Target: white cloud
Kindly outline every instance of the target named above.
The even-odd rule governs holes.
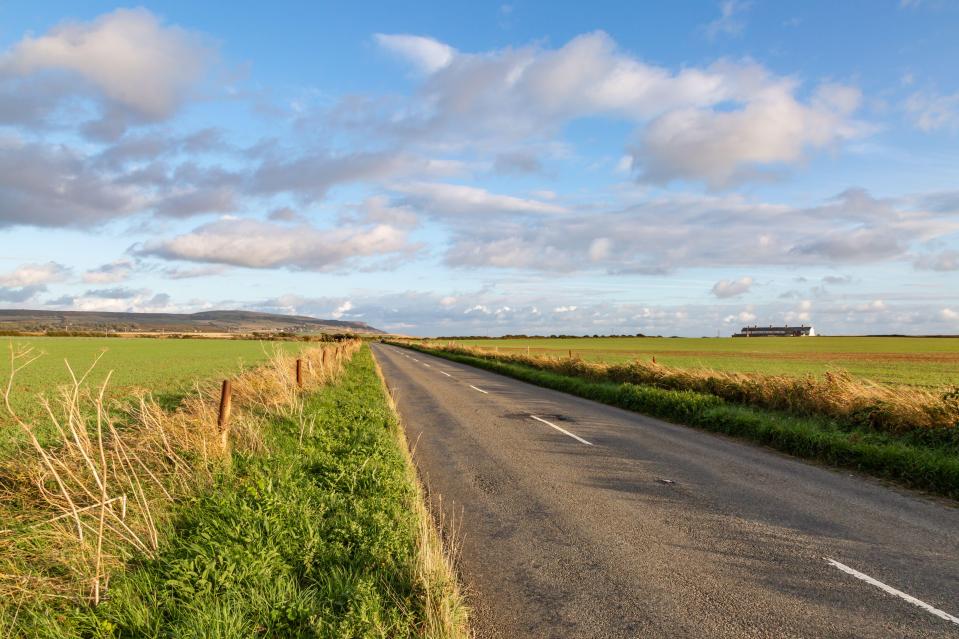
[[[0,286],[13,288],[43,285],[56,282],[60,282],[68,278],[70,274],[70,268],[55,262],[51,261],[44,263],[36,263],[24,264],[18,267],[14,271],[0,275]]]
[[[632,167],[640,168],[647,180],[697,179],[718,187],[748,176],[758,168],[796,164],[809,152],[864,134],[868,129],[851,119],[860,102],[858,89],[834,84],[821,85],[806,102],[797,97],[799,83],[794,79],[775,76],[756,63],[724,61],[702,68],[690,67],[675,71],[646,63],[618,49],[614,41],[602,31],[580,35],[556,50],[532,46],[472,54],[445,50],[434,65],[438,68],[423,84],[409,104],[383,115],[374,102],[367,119],[350,117],[380,131],[445,147],[510,148],[556,134],[568,121],[582,117],[602,116],[625,119],[638,125],[638,148],[633,151]]]
[[[411,252],[415,247],[408,242],[405,231],[386,225],[322,229],[307,225],[278,225],[250,219],[226,219],[204,225],[191,232],[166,240],[150,241],[135,249],[136,254],[168,259],[231,265],[253,268],[288,268],[302,270],[329,270],[344,266],[360,258],[381,257]]]
[[[724,318],[724,323],[730,324],[735,323],[739,323],[750,324],[756,322],[758,316],[753,312],[752,307],[750,307],[736,314],[729,315]]]
[[[951,322],[955,322],[959,321],[959,312],[955,311],[950,308],[943,308],[940,312],[940,317],[944,320]]]
[[[712,294],[721,299],[733,297],[744,294],[749,291],[753,283],[753,277],[745,276],[737,280],[721,280],[715,283],[711,290]]]
[[[559,205],[532,199],[492,193],[484,189],[465,185],[438,183],[420,183],[403,184],[394,186],[394,190],[404,194],[403,202],[427,214],[435,216],[461,216],[503,214],[555,214],[564,213],[567,209]]]
[[[792,81],[779,81],[758,92],[740,109],[726,111],[698,108],[678,109],[664,114],[651,122],[641,135],[634,157],[635,164],[641,168],[643,179],[655,182],[667,182],[674,179],[702,180],[716,188],[727,186],[732,182],[754,177],[759,169],[792,164],[802,159],[807,149],[818,149],[860,135],[861,129],[847,120],[859,103],[859,92],[854,89],[832,85],[820,87],[814,100],[809,104],[803,104],[794,97],[795,85]]]
[[[154,121],[170,117],[182,103],[190,90],[202,76],[213,53],[199,36],[175,26],[166,26],[147,9],[119,9],[89,22],[65,22],[39,37],[27,36],[0,57],[0,73],[23,75],[52,70],[75,73],[97,88],[107,100],[128,110],[146,120]]]
[[[353,308],[353,303],[348,300],[336,307],[336,308],[331,314],[332,319],[340,319]]]
[[[449,65],[453,59],[455,51],[452,47],[429,37],[401,34],[381,34],[374,34],[375,41],[382,47],[408,60],[425,73],[431,74]]]

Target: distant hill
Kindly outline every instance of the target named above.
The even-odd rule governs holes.
[[[231,310],[206,311],[191,314],[101,312],[0,309],[0,330],[39,331],[69,331],[217,333],[283,332],[296,333],[383,333],[363,322],[322,319],[305,316],[284,315],[249,311]]]

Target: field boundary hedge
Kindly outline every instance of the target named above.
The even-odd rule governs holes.
[[[734,404],[714,395],[695,391],[667,389],[624,382],[592,381],[542,370],[514,362],[506,362],[402,342],[389,343],[487,370],[537,385],[674,422],[750,440],[795,456],[855,470],[909,487],[959,500],[959,449],[953,444],[929,444],[907,441],[890,434],[852,427],[826,418],[797,416],[777,411]]]

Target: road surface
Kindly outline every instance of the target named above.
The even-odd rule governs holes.
[[[437,508],[455,522],[459,547],[458,568],[466,585],[477,637],[525,638],[530,637],[958,637],[959,628],[959,508],[841,471],[829,470],[735,440],[635,414],[417,352],[379,344],[373,348],[398,407],[421,475]]]

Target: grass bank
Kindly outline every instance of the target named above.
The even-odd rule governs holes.
[[[422,503],[396,417],[384,392],[368,347],[345,355],[338,371],[305,393],[293,390],[289,403],[276,392],[262,393],[252,402],[240,402],[248,441],[238,440],[204,480],[177,493],[155,525],[156,538],[145,553],[135,548],[119,557],[96,606],[87,597],[8,597],[0,610],[0,636],[75,637],[465,637],[465,610],[459,600],[455,582]],[[291,380],[287,359],[280,366]],[[107,520],[119,520],[107,511]]]
[[[882,385],[863,379],[854,378],[845,371],[831,370],[820,376],[749,374],[703,369],[688,369],[666,366],[653,360],[634,359],[618,363],[590,362],[574,356],[561,357],[516,353],[503,353],[448,343],[424,342],[421,346],[488,360],[518,364],[587,381],[626,383],[672,390],[689,390],[715,396],[734,403],[787,412],[802,416],[819,416],[834,419],[854,428],[866,428],[898,435],[920,431],[923,438],[959,444],[959,388],[924,389],[915,387]]]
[[[628,362],[639,358],[649,361],[651,357],[668,366],[687,369],[703,368],[734,373],[756,373],[768,375],[821,376],[825,370],[836,369],[847,371],[854,377],[897,386],[908,385],[933,389],[949,385],[959,385],[959,337],[906,337],[818,336],[812,339],[785,337],[742,338],[618,337],[517,337],[512,338],[452,339],[453,343],[507,353],[526,353],[564,357],[570,352],[580,359],[610,363]]]
[[[597,381],[537,368],[519,362],[406,343],[397,343],[404,346],[542,386],[645,414],[754,441],[793,455],[863,472],[908,486],[959,500],[959,442],[920,430],[894,434],[821,417],[792,415],[788,413],[735,404],[715,395],[689,390],[667,389],[625,382]]]

